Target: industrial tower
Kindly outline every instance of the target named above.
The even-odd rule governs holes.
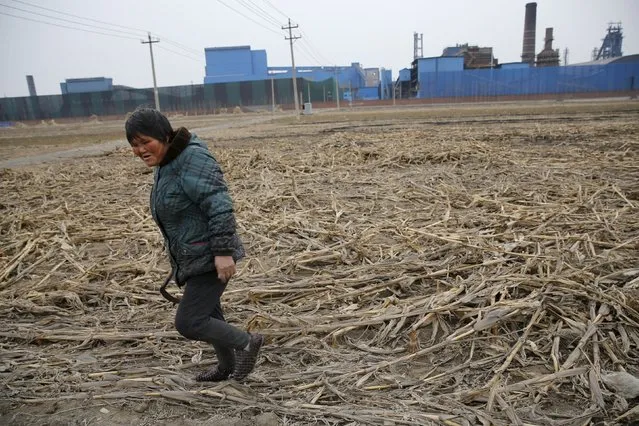
[[[621,22],[616,23],[610,23],[606,35],[600,48],[595,56],[593,51],[594,60],[598,60],[612,58],[622,56],[622,44],[623,38]]]

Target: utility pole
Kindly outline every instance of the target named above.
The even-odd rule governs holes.
[[[292,26],[290,18],[288,20],[288,26],[281,28],[284,30],[288,30],[289,36],[284,38],[290,42],[290,46],[292,66],[292,73],[293,85],[295,108],[296,115],[299,117],[299,105],[297,89],[296,74],[296,70],[295,66],[293,44],[294,40],[302,38],[299,36],[292,36],[292,29],[298,28],[299,25]]]
[[[275,111],[275,99],[274,84],[274,80],[275,79],[271,78],[271,88],[272,106],[272,112],[274,115]]]
[[[153,51],[152,47],[153,43],[157,43],[161,40],[158,39],[152,40],[150,32],[148,34],[148,41],[141,41],[142,44],[149,44],[151,60],[153,78],[154,92],[155,103],[155,107],[159,112],[160,110],[159,96],[157,86],[155,69]]]
[[[565,48],[564,53],[564,66],[567,66],[568,64],[568,59],[569,49],[567,48]]]
[[[393,106],[396,106],[396,85],[394,82],[392,86],[393,87],[392,92],[392,96]]]
[[[353,94],[352,87],[352,83],[349,79],[349,106],[352,110]]]
[[[335,92],[336,106],[338,111],[340,108],[340,100],[339,85],[338,80],[337,65],[335,65]]]

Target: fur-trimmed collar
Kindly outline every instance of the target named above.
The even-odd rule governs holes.
[[[180,127],[174,134],[169,144],[167,152],[162,160],[159,165],[162,166],[169,164],[173,160],[186,148],[191,138],[191,133],[184,127]]]

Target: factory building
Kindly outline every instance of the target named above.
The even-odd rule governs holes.
[[[411,71],[410,96],[422,99],[435,98],[469,98],[505,96],[524,97],[533,95],[611,92],[619,92],[636,90],[639,83],[639,54],[626,57],[616,58],[603,63],[576,64],[572,66],[545,66],[531,67],[526,63],[503,64],[493,69],[480,69],[464,70],[462,58],[441,57],[431,58],[422,58],[414,61]]]
[[[442,57],[463,57],[464,61],[464,69],[471,69],[490,68],[495,66],[498,64],[498,60],[493,56],[493,47],[486,47],[472,46],[467,43],[463,44],[458,44],[455,46],[445,48],[442,54]]]
[[[492,47],[471,46],[467,43],[445,48],[441,57],[415,58],[410,69],[402,69],[394,86],[396,96],[425,99],[440,98],[488,98],[501,96],[524,97],[553,94],[562,94],[635,91],[639,83],[639,55],[621,56],[621,24],[611,25],[600,49],[596,49],[595,62],[560,67],[559,50],[553,48],[554,32],[552,27],[546,28],[544,49],[535,55],[535,40],[537,16],[537,3],[527,3],[525,13],[521,62],[499,64],[494,57]]]
[[[97,92],[113,91],[112,79],[103,77],[95,77],[93,78],[84,78],[66,79],[65,82],[60,83],[61,90],[62,94]]]
[[[292,66],[268,66],[266,50],[254,50],[249,46],[230,46],[228,47],[210,47],[205,49],[206,65],[205,69],[204,84],[234,83],[252,81],[256,82],[273,79],[292,79]],[[296,66],[296,77],[308,82],[322,82],[336,79],[345,99],[377,100],[390,93],[392,78],[392,70],[383,70],[384,76],[380,68],[363,68],[358,62],[354,62],[349,66]],[[298,86],[301,92],[302,87]]]

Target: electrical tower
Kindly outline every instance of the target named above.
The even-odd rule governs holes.
[[[300,39],[302,36],[292,36],[292,29],[298,28],[299,25],[292,26],[290,18],[288,20],[288,26],[281,28],[284,30],[288,30],[289,36],[284,38],[290,42],[290,47],[292,66],[292,73],[294,101],[296,115],[299,117],[299,104],[297,88],[296,74],[296,70],[294,56],[293,44],[294,40]]]
[[[153,78],[154,92],[155,105],[155,109],[160,110],[159,96],[157,86],[155,68],[154,63],[154,59],[152,45],[159,42],[159,39],[152,40],[150,32],[148,35],[148,41],[141,41],[142,44],[149,44],[151,60]]]

